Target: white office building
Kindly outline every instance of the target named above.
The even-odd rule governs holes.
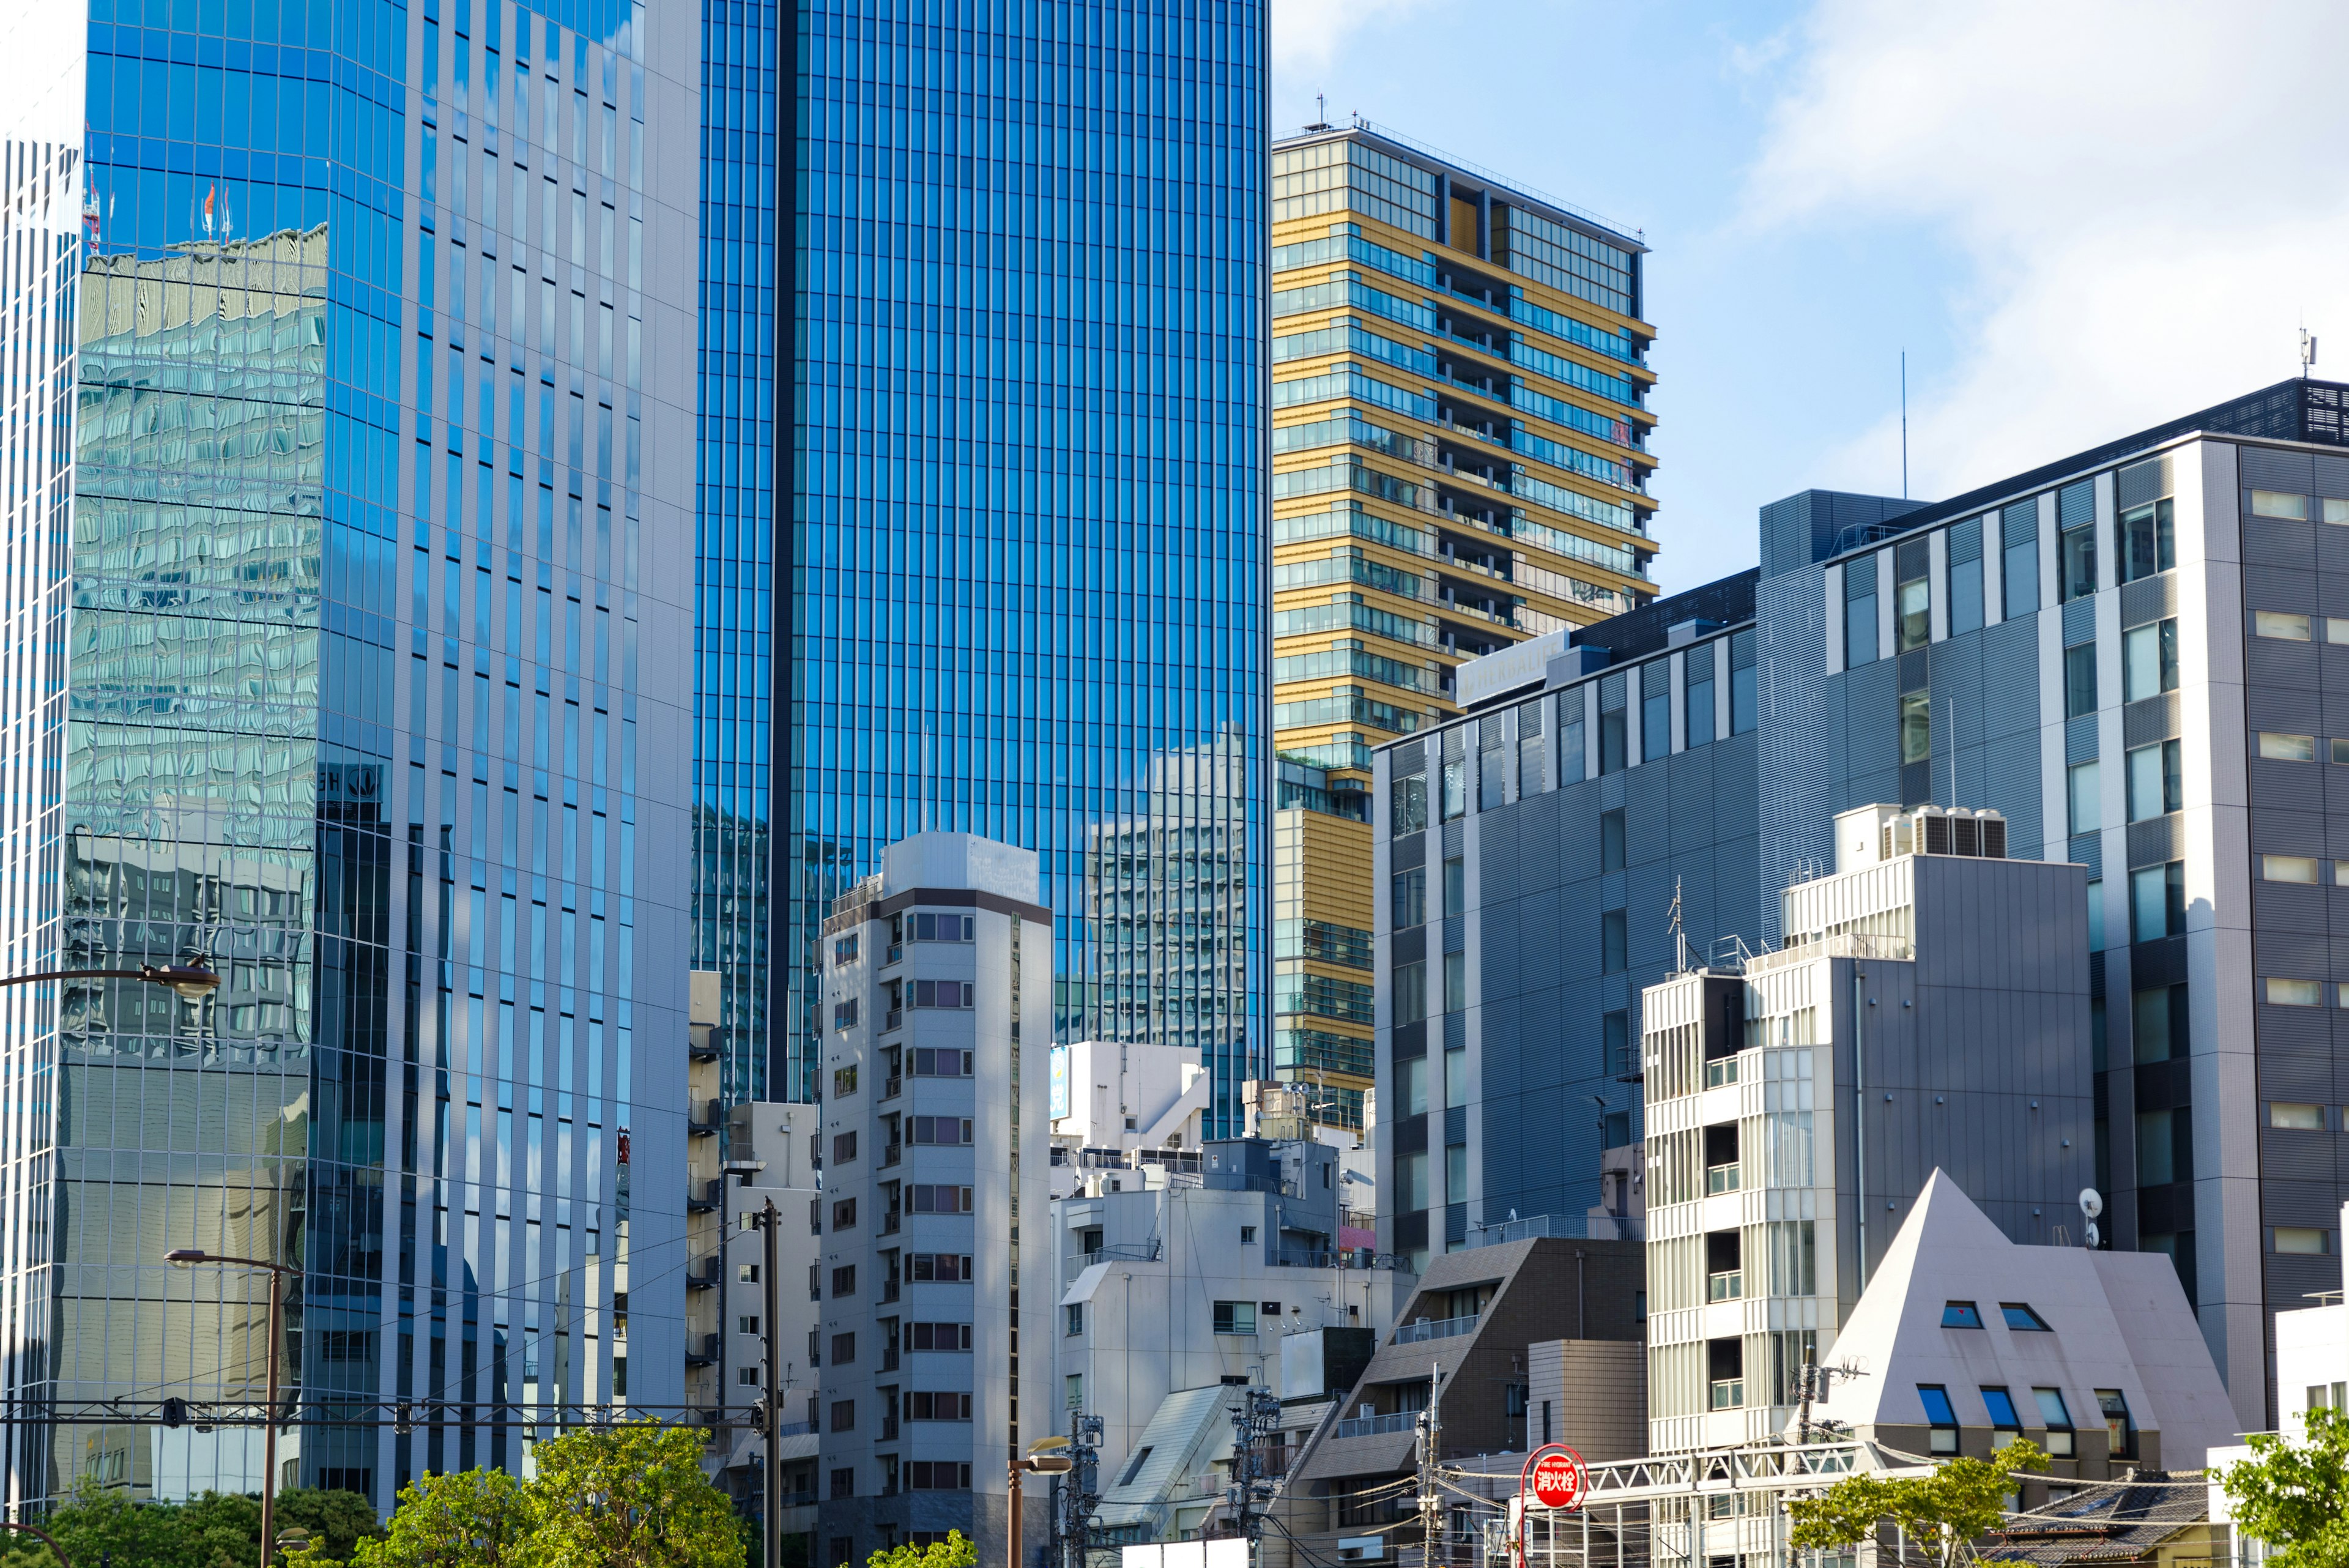
[[[808,1288],[822,1298],[818,1548],[821,1563],[860,1562],[878,1547],[940,1539],[957,1528],[976,1540],[982,1562],[1005,1560],[1009,1457],[1056,1429],[1050,1324],[1056,1290],[1050,1230],[1049,1051],[1052,1014],[1051,913],[1038,903],[1038,857],[1031,852],[961,833],[924,833],[885,849],[882,872],[840,897],[823,929],[824,1236]],[[1044,1487],[1029,1488],[1024,1527],[1030,1543],[1046,1540]]]

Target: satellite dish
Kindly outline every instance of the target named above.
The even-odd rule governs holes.
[[[2078,1204],[2085,1215],[2092,1220],[2101,1214],[2104,1204],[2100,1194],[2093,1188],[2084,1188],[2079,1195]]]
[[[2085,1244],[2090,1251],[2098,1248],[2101,1240],[2099,1228],[2091,1220],[2085,1226]]]

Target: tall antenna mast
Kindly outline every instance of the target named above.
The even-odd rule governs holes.
[[[1906,405],[1905,348],[1900,353],[1899,386],[1900,389],[1901,470],[1902,499],[1909,499],[1908,425]]]
[[[1685,973],[1689,969],[1687,941],[1682,913],[1681,879],[1676,877],[1674,897],[1669,910],[1669,929],[1674,936],[1677,959],[1676,972]]]
[[[2317,348],[2317,339],[2302,324],[2300,332],[2300,353],[2301,373],[2303,379],[2307,378],[2316,359]]]

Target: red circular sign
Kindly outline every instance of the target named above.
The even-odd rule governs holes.
[[[1530,1490],[1536,1501],[1548,1509],[1569,1510],[1578,1507],[1588,1486],[1588,1471],[1579,1454],[1561,1445],[1548,1448],[1535,1456],[1530,1473]]]

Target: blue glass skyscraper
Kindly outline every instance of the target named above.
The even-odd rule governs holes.
[[[783,386],[785,542],[778,598],[778,1045],[789,1089],[812,1098],[817,1033],[807,963],[830,898],[877,867],[880,847],[927,825],[1031,846],[1042,856],[1042,900],[1055,911],[1056,1035],[1194,1046],[1217,1079],[1212,1124],[1223,1131],[1262,1052],[1268,755],[1266,439],[1266,7],[1257,0],[1201,6],[1162,0],[810,0],[797,8],[784,75],[792,145]]]
[[[140,1497],[261,1485],[258,1400],[273,1356],[303,1415],[280,1444],[280,1482],[349,1486],[377,1498],[424,1470],[528,1463],[529,1440],[568,1406],[676,1404],[681,1388],[686,1263],[682,1163],[688,871],[694,286],[699,10],[670,0],[97,0],[55,79],[86,83],[57,125],[0,153],[12,387],[0,454],[21,476],[5,512],[8,722],[0,737],[0,942],[8,973],[202,960],[222,979],[208,999],[114,980],[12,989],[0,1002],[0,1365],[14,1415],[54,1419],[9,1427],[9,1501],[101,1482]],[[285,1334],[269,1342],[263,1275],[163,1264],[174,1247],[293,1264]],[[194,1425],[109,1420],[151,1416],[166,1396],[193,1402]]]

